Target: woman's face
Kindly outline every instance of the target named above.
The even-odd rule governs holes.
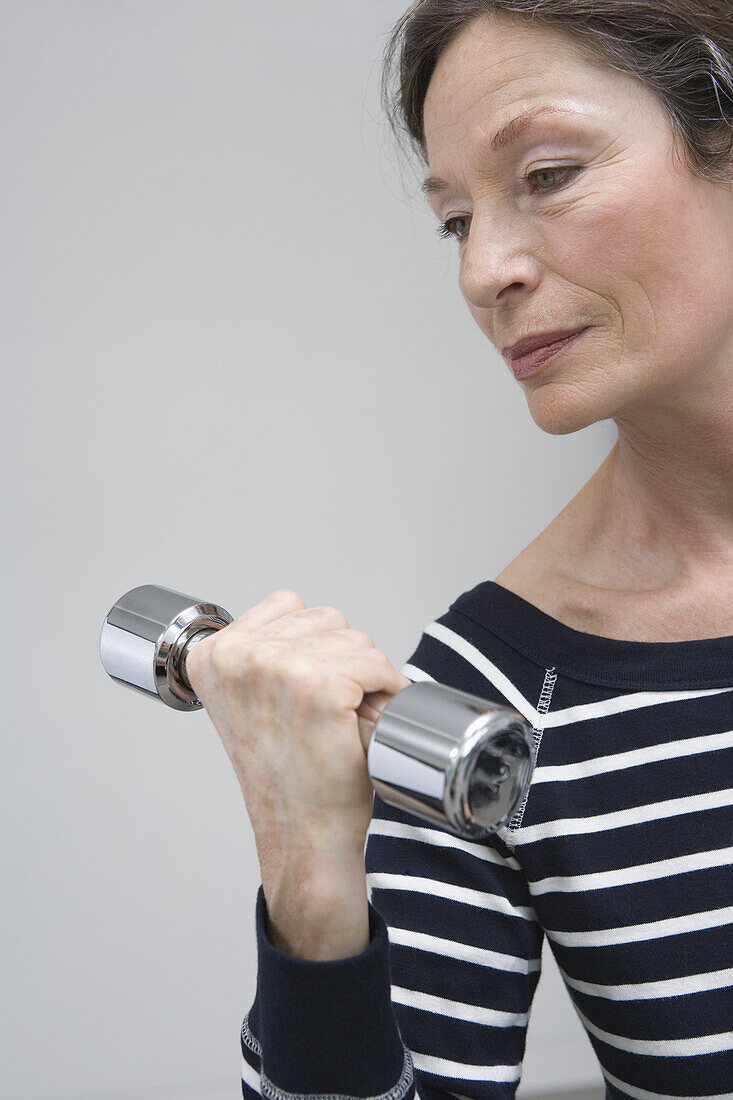
[[[653,94],[637,80],[586,59],[569,39],[553,29],[525,27],[500,14],[481,18],[468,25],[442,54],[428,88],[424,118],[430,175],[446,185],[429,189],[429,202],[440,222],[449,222],[460,254],[460,289],[478,326],[499,350],[528,334],[592,325],[580,339],[533,377],[521,380],[534,421],[545,431],[562,435],[607,418],[649,424],[649,416],[694,417],[725,403],[730,416],[733,381],[733,188],[700,180],[686,170],[673,148],[670,123]],[[512,142],[492,149],[491,137],[521,112],[549,104],[570,110],[537,118]]]

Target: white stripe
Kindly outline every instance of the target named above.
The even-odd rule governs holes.
[[[701,852],[651,863],[638,865],[602,872],[563,877],[552,877],[528,883],[532,896],[549,892],[570,892],[589,891],[655,880],[666,877],[694,872],[712,867],[728,865],[733,857],[733,847],[709,852]]]
[[[532,780],[533,785],[553,781],[567,781],[634,767],[652,762],[693,755],[733,747],[733,730],[720,733],[655,745],[610,755],[598,757],[571,764],[552,766],[539,766],[535,768]]]
[[[242,1056],[242,1081],[249,1087],[259,1095],[261,1095],[260,1090],[260,1079],[259,1072],[252,1067],[246,1062]]]
[[[528,1023],[528,1014],[511,1013],[448,999],[401,987],[391,985],[391,998],[393,1002],[424,1011],[487,1026],[506,1028],[515,1026],[526,1027]]]
[[[514,1082],[520,1079],[522,1064],[513,1066],[501,1065],[471,1065],[438,1057],[420,1054],[412,1051],[413,1063],[416,1069],[435,1074],[465,1080],[471,1080],[485,1082]]]
[[[710,689],[697,689],[678,691],[647,691],[622,695],[588,704],[582,704],[556,711],[545,716],[543,726],[547,729],[583,721],[594,720],[650,706],[657,706],[684,700],[716,695],[729,691],[733,691],[733,687],[725,687]]]
[[[459,942],[419,932],[387,925],[388,939],[391,944],[429,952],[448,958],[452,958],[488,968],[525,975],[541,970],[541,958],[527,960],[523,957],[509,955]]]
[[[562,976],[569,986],[585,994],[613,1001],[640,1000],[677,997],[730,986],[733,982],[733,967],[722,970],[700,974],[682,975],[672,979],[632,984],[604,985],[581,981],[570,977],[561,969]]]
[[[379,835],[422,842],[431,845],[461,851],[475,858],[504,867],[513,871],[522,872],[521,866],[516,859],[503,857],[492,848],[485,844],[456,837],[429,827],[409,824],[373,817],[370,823],[367,835]]]
[[[720,1033],[688,1038],[655,1040],[632,1039],[605,1031],[597,1027],[576,1006],[576,1010],[583,1024],[590,1033],[615,1048],[631,1053],[655,1057],[689,1057],[724,1052],[733,1048],[733,1032]]]
[[[371,872],[365,876],[372,889],[411,891],[475,906],[485,910],[490,910],[529,920],[536,920],[536,914],[531,907],[513,906],[505,896],[454,885],[440,880],[408,875]]]
[[[733,804],[733,790],[726,789],[680,798],[674,798],[655,803],[634,806],[623,810],[592,816],[567,819],[557,819],[535,825],[517,829],[517,843],[527,844],[551,837],[574,835],[584,835],[692,813]]]
[[[688,1094],[683,1095],[677,1094],[662,1094],[632,1085],[617,1078],[601,1066],[605,1079],[634,1100],[732,1100],[733,1096],[731,1092],[692,1096]]]
[[[645,941],[706,929],[723,926],[733,922],[733,906],[680,916],[647,923],[590,931],[568,932],[545,929],[547,937],[561,946],[576,947],[600,947],[618,944]]]
[[[504,696],[508,703],[523,715],[535,728],[541,728],[546,716],[540,716],[536,710],[515,686],[509,678],[478,649],[460,635],[441,624],[434,622],[425,628],[424,633],[436,639],[461,656],[492,684]]]
[[[435,683],[436,681],[424,670],[408,662],[401,666],[400,670],[402,674],[415,682],[430,682]]]

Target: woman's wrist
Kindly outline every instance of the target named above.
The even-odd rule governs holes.
[[[301,857],[296,863],[282,863],[276,875],[263,876],[262,885],[266,903],[268,937],[275,948],[293,957],[315,961],[328,961],[360,955],[368,948],[370,941],[368,900],[363,856],[331,866],[314,855],[311,862],[305,865]]]

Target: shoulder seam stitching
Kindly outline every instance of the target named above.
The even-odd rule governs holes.
[[[557,678],[555,670],[556,666],[546,668],[544,680],[536,710],[538,714],[545,715],[549,709],[554,688]],[[508,827],[508,833],[513,834],[520,828],[531,789],[531,782],[519,809],[514,815]],[[533,762],[533,770],[537,763],[544,727],[539,726],[532,729],[532,733],[534,741]],[[515,838],[511,837],[513,843]]]

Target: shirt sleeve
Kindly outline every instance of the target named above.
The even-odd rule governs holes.
[[[278,951],[268,938],[266,904],[261,886],[256,905],[258,968],[256,997],[241,1030],[243,1100],[261,1095],[271,1100],[412,1100],[446,1100],[450,1094],[482,1100],[511,1100],[519,1083],[530,1008],[540,974],[543,933],[533,910],[525,874],[505,843],[497,836],[473,842],[389,804],[376,795],[365,851],[369,905],[370,944],[358,957],[323,962],[297,959]],[[493,684],[464,680],[454,659],[442,662],[434,640],[425,636],[402,673],[412,679],[431,679],[506,705],[507,700]]]
[[[266,901],[260,885],[256,906],[258,966],[256,998],[242,1026],[242,1094],[245,1100],[261,1095],[272,1100],[326,1100],[346,1100],[351,1097],[397,1100],[414,1096],[414,1072],[409,1051],[403,1044],[390,1000],[389,951],[386,924],[378,911],[369,904],[370,945],[361,955],[325,962],[293,958],[275,948],[269,939]]]

